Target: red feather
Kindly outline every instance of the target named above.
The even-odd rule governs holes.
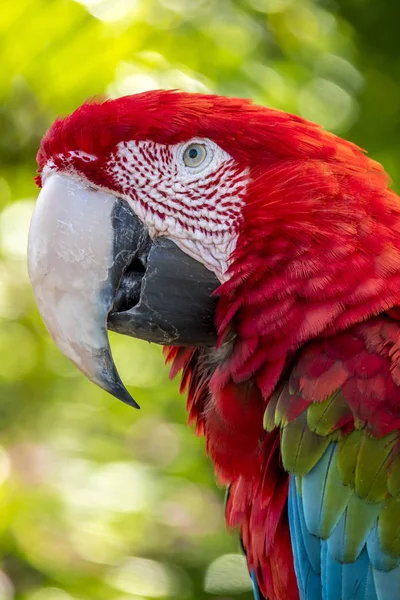
[[[189,420],[197,423],[197,432],[204,436],[220,482],[231,486],[227,509],[227,523],[240,528],[250,567],[255,569],[262,593],[272,600],[298,599],[287,513],[288,476],[281,464],[278,428],[268,433],[263,430],[263,413],[270,402],[270,415],[279,414],[288,421],[296,419],[314,402],[321,402],[341,386],[345,406],[333,428],[346,435],[358,420],[375,436],[383,436],[400,427],[400,337],[399,333],[400,279],[400,201],[388,188],[388,177],[381,166],[365,156],[359,148],[298,117],[253,105],[250,101],[204,95],[157,91],[100,103],[85,104],[68,118],[56,121],[43,140],[37,159],[42,170],[49,159],[62,168],[64,153],[77,149],[97,155],[96,165],[76,158],[73,166],[96,184],[114,188],[108,172],[100,167],[118,142],[134,139],[171,144],[199,136],[212,139],[235,159],[239,170],[247,167],[250,179],[227,279],[219,288],[216,319],[219,335],[218,350],[190,349],[167,349],[167,359],[172,365],[171,375],[183,370],[182,388],[188,389]],[[290,394],[276,386],[288,382]]]

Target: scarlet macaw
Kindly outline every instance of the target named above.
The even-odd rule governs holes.
[[[229,488],[226,510],[228,527],[239,527],[257,597],[272,600],[400,600],[400,199],[389,187],[385,170],[353,145],[296,116],[257,106],[246,100],[167,91],[154,91],[103,102],[85,103],[70,116],[56,121],[44,137],[38,155],[40,192],[29,234],[29,271],[39,308],[51,335],[62,351],[93,381],[125,402],[135,404],[117,374],[108,343],[107,328],[164,345],[172,376],[182,371],[182,388],[188,391],[189,420],[205,438],[218,480]]]

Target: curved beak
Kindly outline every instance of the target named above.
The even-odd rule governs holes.
[[[145,227],[125,201],[112,194],[91,188],[81,180],[62,173],[54,173],[47,178],[39,195],[31,223],[28,246],[28,269],[39,310],[50,334],[59,348],[89,379],[127,404],[138,407],[122,383],[113,360],[108,339],[107,329],[161,344],[184,345],[212,345],[215,341],[214,317],[215,301],[210,296],[219,284],[215,275],[199,263],[185,254],[168,238],[157,238],[152,241]]]

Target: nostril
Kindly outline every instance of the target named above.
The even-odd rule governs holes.
[[[133,269],[137,270],[137,272],[145,272],[147,267],[147,254],[141,254],[134,258],[132,265]],[[131,264],[129,268],[130,269],[131,268]]]
[[[129,265],[125,273],[125,274],[130,273],[145,273],[146,269],[147,257],[143,255],[139,255],[141,256],[135,256],[131,263]]]
[[[144,256],[137,256],[132,260],[122,277],[117,291],[115,297],[113,307],[111,312],[123,312],[129,310],[138,304],[140,297],[142,279],[146,271],[146,266],[144,262],[147,258]]]

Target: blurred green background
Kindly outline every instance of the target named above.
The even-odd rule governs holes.
[[[372,156],[384,163],[397,186],[400,182],[400,66],[399,43],[400,3],[396,0],[79,0],[8,0],[1,3],[0,24],[0,600],[133,600],[154,599],[252,598],[236,535],[226,533],[223,520],[223,491],[216,488],[203,443],[186,427],[185,400],[179,396],[177,382],[169,383],[159,348],[112,335],[112,345],[119,371],[143,410],[135,412],[87,382],[63,357],[50,340],[36,310],[27,277],[25,262],[27,231],[37,190],[34,185],[35,155],[41,136],[56,116],[71,111],[87,98],[104,94],[114,96],[160,87],[251,97],[259,103],[298,113],[367,148]]]

